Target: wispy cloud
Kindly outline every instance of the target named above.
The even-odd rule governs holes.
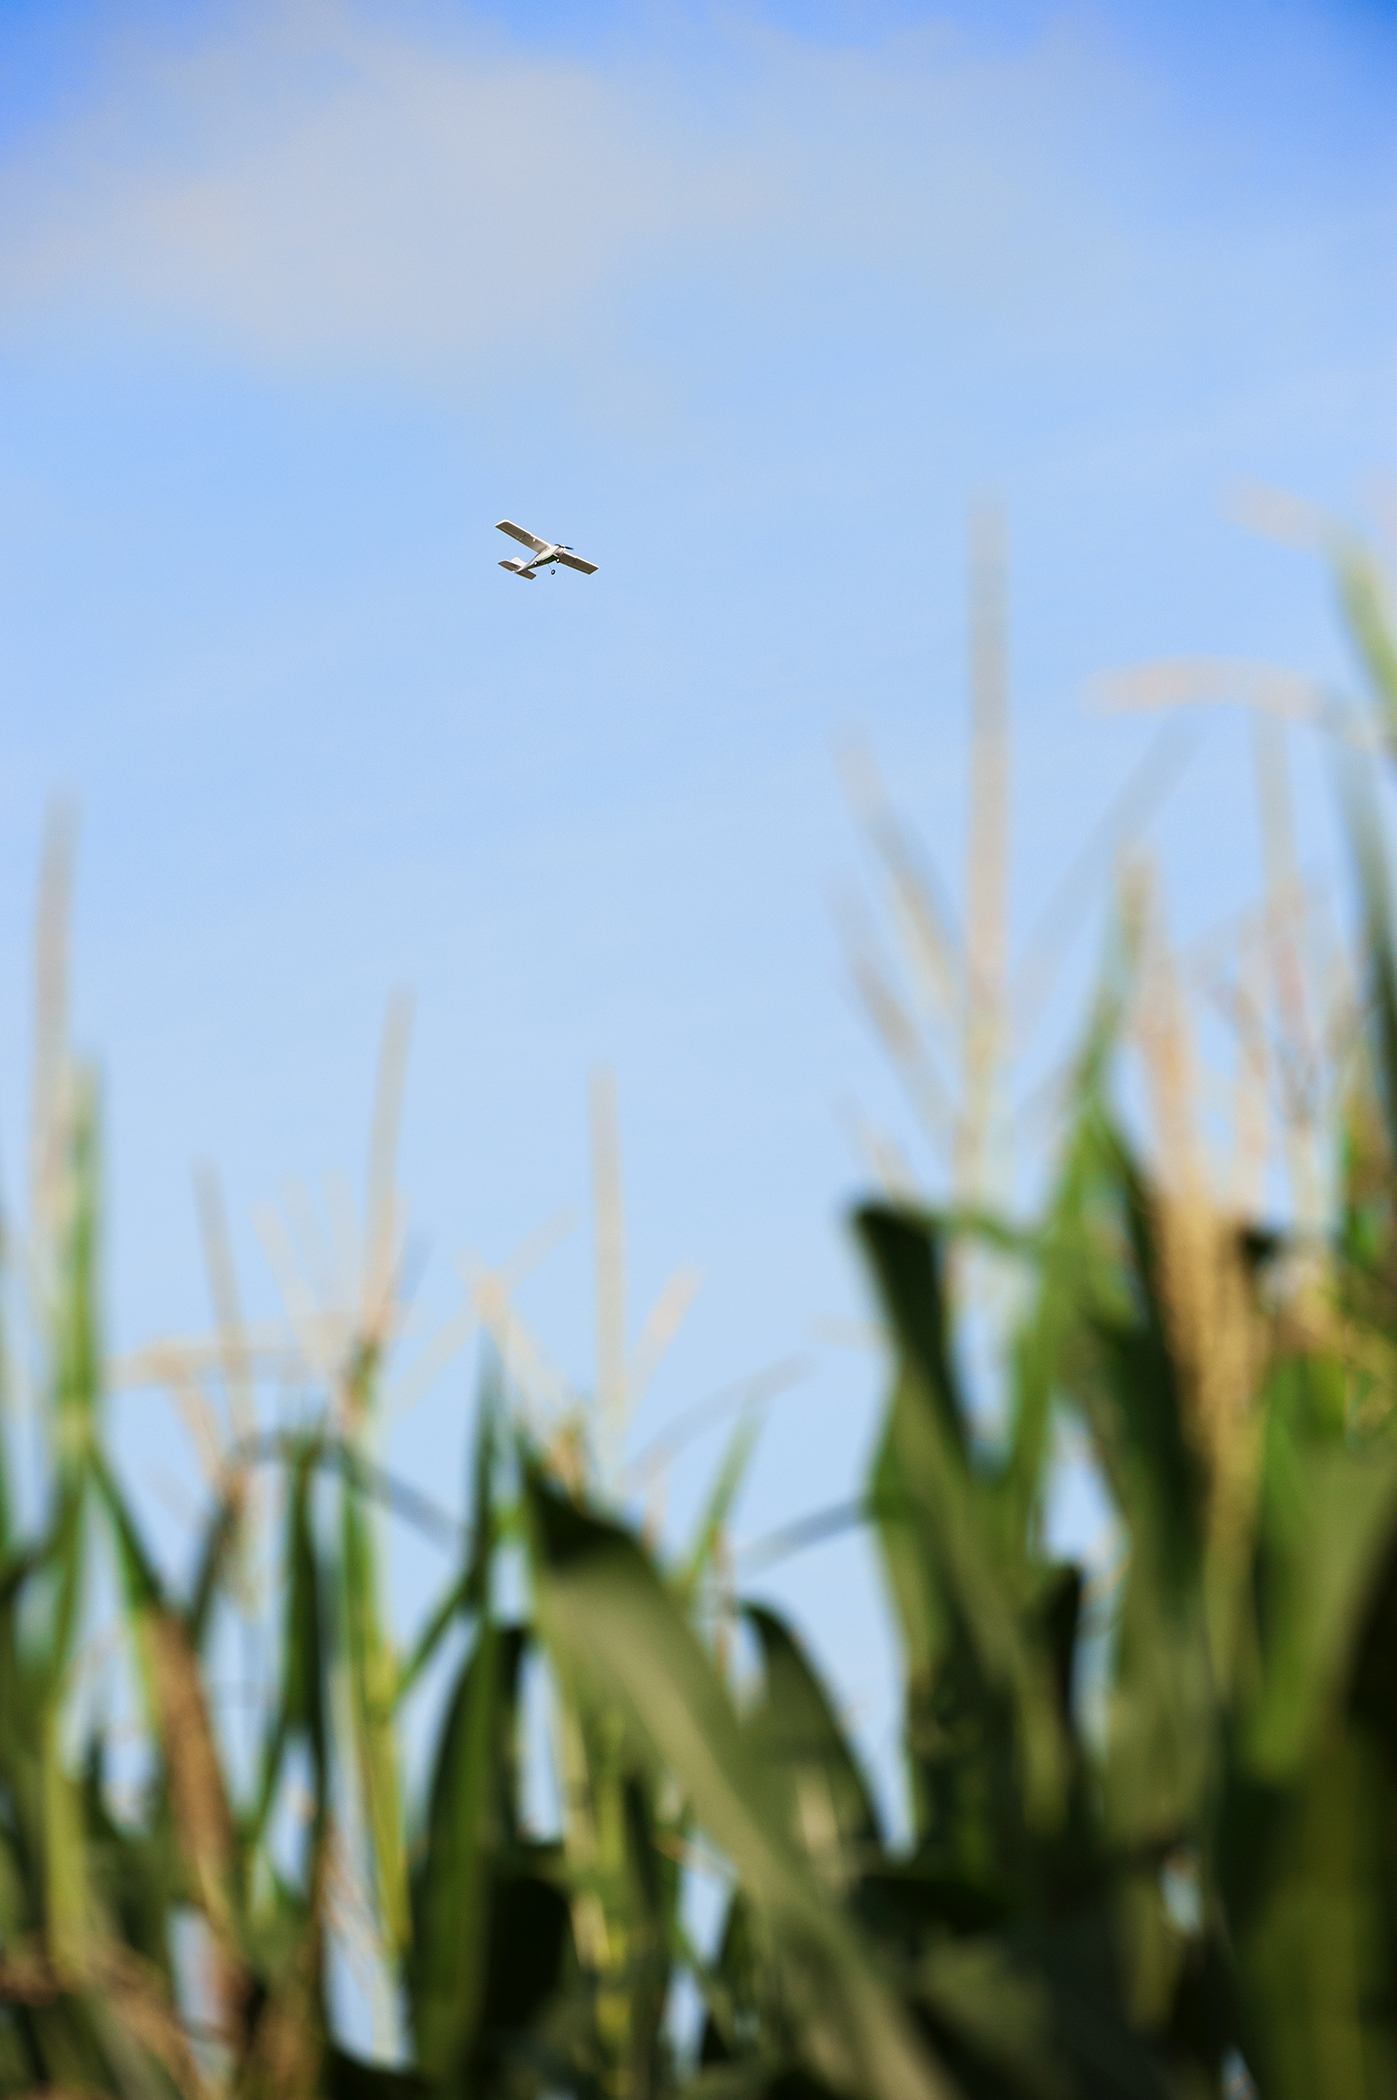
[[[973,58],[949,35],[927,33],[871,54],[833,54],[795,40],[736,28],[611,65],[566,61],[320,2],[227,16],[194,53],[133,44],[113,56],[102,106],[38,138],[0,181],[0,324],[9,334],[82,329],[193,337],[279,370],[385,369],[438,379],[490,355],[581,327],[639,287],[703,279],[732,288],[757,328],[835,270],[851,286],[877,273],[914,293],[1033,326],[1107,297],[1134,268],[1123,230],[1090,171],[1091,142],[1119,124],[1128,84],[1088,40],[1056,33],[1011,56]]]

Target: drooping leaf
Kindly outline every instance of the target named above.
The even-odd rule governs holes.
[[[779,1799],[744,1737],[720,1680],[665,1583],[625,1531],[581,1512],[530,1467],[527,1488],[542,1618],[551,1647],[567,1653],[615,1705],[636,1742],[680,1780],[702,1825],[734,1864],[787,1952],[802,2043],[814,2068],[835,2083],[856,2083],[871,2095],[926,2100],[950,2089],[915,2040],[905,2015],[859,1944],[853,1929],[781,1829]]]
[[[748,1603],[742,1610],[760,1645],[765,1695],[747,1721],[748,1738],[786,1797],[786,1821],[793,1838],[840,1876],[862,1864],[883,1843],[877,1812],[854,1755],[802,1646],[781,1619],[768,1608]]]

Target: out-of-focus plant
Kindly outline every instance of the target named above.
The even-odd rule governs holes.
[[[528,1552],[531,1476],[586,1500],[610,1489],[619,1416],[664,1349],[693,1291],[687,1271],[671,1280],[627,1363],[620,1288],[620,1192],[609,1090],[596,1094],[602,1410],[570,1404],[511,1309],[509,1274],[474,1274],[467,1306],[418,1356],[407,1381],[419,1385],[481,1321],[497,1340],[476,1415],[466,1527],[378,1465],[405,1239],[391,1181],[407,1014],[389,1015],[362,1235],[339,1202],[341,1268],[317,1301],[306,1275],[331,1265],[302,1198],[291,1197],[300,1237],[276,1214],[261,1221],[288,1305],[289,1329],[258,1334],[242,1323],[217,1184],[205,1174],[198,1190],[219,1329],[210,1343],[161,1345],[122,1365],[103,1361],[99,1312],[100,1177],[96,1084],[65,1050],[63,956],[70,841],[56,831],[41,895],[32,1241],[24,1280],[38,1329],[44,1506],[27,1537],[17,1520],[11,1442],[0,1457],[0,2091],[298,2095],[321,2091],[661,2092],[674,2081],[666,2010],[683,1936],[678,1903],[692,1813],[683,1793],[643,1763],[569,1647],[549,1649],[562,1838],[541,1840],[524,1817],[524,1690],[540,1622],[500,1611],[501,1560]],[[180,1585],[157,1566],[111,1453],[107,1387],[167,1383],[197,1437],[213,1495],[191,1581]],[[460,1564],[408,1653],[391,1638],[376,1534],[383,1506],[448,1540]],[[275,1645],[257,1741],[250,1758],[217,1719],[214,1656],[222,1621],[251,1615]],[[327,1968],[331,1941],[350,1951],[397,2014],[399,2069],[353,2059],[332,2036]],[[407,1800],[402,1769],[402,1707],[426,1670],[452,1646],[464,1649],[446,1691],[422,1801]],[[687,1609],[706,1580],[752,1439],[743,1423],[674,1590]],[[311,1390],[293,1428],[259,1429],[255,1388],[269,1374]],[[84,1688],[115,1654],[135,1713],[97,1715]],[[135,1788],[112,1785],[112,1740],[136,1733],[145,1754]],[[506,1392],[505,1358],[525,1376]]]
[[[1288,1106],[1294,1221],[1262,1229],[1253,1171],[1222,1190],[1205,1154],[1183,986],[1146,888],[1129,888],[1092,1022],[1075,1063],[1051,1191],[1028,1226],[993,1214],[996,1089],[1005,1054],[1004,713],[992,546],[980,554],[976,891],[965,947],[954,944],[892,829],[880,835],[918,967],[961,1043],[961,1098],[947,1120],[953,1200],[932,1206],[909,1183],[855,1220],[893,1365],[885,1422],[860,1511],[879,1544],[903,1653],[910,1841],[891,1839],[848,1732],[794,1630],[767,1607],[734,1599],[722,1540],[751,1437],[740,1425],[688,1554],[664,1559],[625,1515],[619,1459],[628,1398],[686,1301],[680,1278],[628,1359],[623,1318],[620,1192],[608,1096],[597,1097],[599,1354],[591,1404],[561,1394],[511,1308],[508,1276],[474,1274],[471,1305],[491,1331],[461,1527],[379,1464],[399,1327],[403,1233],[391,1168],[405,1029],[389,1025],[363,1235],[340,1223],[340,1285],[317,1303],[284,1227],[269,1226],[292,1332],[268,1338],[243,1325],[216,1190],[201,1199],[219,1329],[211,1342],[108,1367],[100,1340],[100,1134],[94,1083],[67,1055],[62,1017],[62,852],[44,887],[30,1241],[21,1261],[39,1340],[35,1386],[47,1453],[38,1516],[21,1522],[12,1444],[0,1470],[0,2092],[180,2096],[430,2095],[916,2100],[1186,2100],[1256,2088],[1271,2100],[1374,2100],[1397,2089],[1397,986],[1381,830],[1361,776],[1346,807],[1363,905],[1361,987],[1328,1034],[1296,969],[1298,914],[1282,856],[1263,917],[1270,990],[1244,962],[1227,984],[1248,1116],[1277,1089]],[[213,1503],[190,1580],[156,1564],[112,1455],[108,1387],[159,1375],[205,1444]],[[1057,1421],[1085,1435],[1116,1512],[1121,1552],[1104,1574],[1056,1560],[1044,1533]],[[379,1533],[386,1510],[438,1529],[456,1565],[413,1646],[400,1653],[385,1602]],[[965,1387],[966,1254],[1018,1271],[995,1435]],[[231,1623],[259,1611],[276,1625],[270,1697],[248,1744],[220,1717],[216,1660]],[[392,2042],[370,2061],[336,2035],[330,1964],[355,1946]],[[1394,643],[1374,570],[1348,556],[1346,599],[1382,709]],[[403,1774],[403,1706],[429,1670],[447,1676],[420,1799]],[[694,1945],[683,1890],[700,1859],[729,1889],[717,1945]],[[888,976],[864,984],[925,1104],[934,1087]],[[540,1837],[525,1808],[537,1713],[544,1711],[559,1833]],[[1138,1052],[1154,1099],[1153,1147],[1121,1117],[1115,1071]],[[260,1427],[256,1382],[280,1368],[306,1393],[292,1426]],[[123,1659],[127,1712],[103,1712],[90,1695],[100,1641]],[[703,2006],[697,2052],[679,2051],[671,2008],[682,1975]],[[735,1687],[726,1631],[745,1625],[755,1681]],[[113,1778],[123,1731],[142,1750],[134,1788]],[[443,1360],[460,1322],[407,1375]]]

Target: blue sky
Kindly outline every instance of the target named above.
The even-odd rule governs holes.
[[[109,1293],[114,1346],[208,1321],[188,1172],[204,1156],[224,1172],[248,1303],[270,1313],[277,1293],[247,1220],[287,1179],[361,1168],[384,1002],[404,983],[418,999],[401,1173],[425,1255],[423,1307],[448,1311],[459,1248],[498,1258],[560,1204],[586,1210],[586,1075],[601,1062],[619,1075],[636,1309],[687,1259],[705,1283],[640,1425],[796,1347],[862,1301],[841,1215],[864,1178],[838,1115],[848,1099],[911,1127],[851,1004],[829,902],[861,867],[831,752],[862,733],[956,892],[965,838],[965,515],[979,491],[1003,501],[1012,544],[1014,923],[1019,936],[1153,732],[1083,706],[1094,673],[1163,654],[1235,653],[1340,682],[1352,676],[1320,566],[1237,526],[1231,492],[1256,479],[1351,516],[1380,511],[1394,474],[1397,17],[1390,6],[370,6],[0,7],[0,757],[0,1134],[10,1203],[19,1201],[29,1021],[28,944],[44,804],[61,791],[83,812],[75,949],[77,1033],[103,1069],[111,1167]],[[1196,932],[1254,897],[1259,877],[1248,733],[1220,715],[1153,833],[1178,927]],[[737,1525],[749,1537],[844,1495],[875,1416],[874,1363],[826,1348],[809,1383],[776,1404]],[[846,1540],[769,1579],[798,1609],[875,1737],[887,1724],[862,1546]],[[565,1368],[588,1375],[591,1309],[585,1229],[553,1255],[521,1301]],[[459,1369],[394,1431],[394,1462],[454,1499],[468,1383]],[[524,589],[497,569],[499,515],[572,540],[601,570]],[[1295,738],[1303,863],[1321,880],[1334,863],[1323,754]],[[122,1406],[132,1473],[182,1465],[154,1397]],[[1088,921],[1073,957],[1079,989],[1101,940]],[[405,1553],[404,1609],[420,1594],[427,1562]]]

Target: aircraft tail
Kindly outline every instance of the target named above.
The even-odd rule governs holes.
[[[532,580],[536,580],[535,576],[523,560],[515,559],[505,559],[500,561],[498,565],[516,575]]]

